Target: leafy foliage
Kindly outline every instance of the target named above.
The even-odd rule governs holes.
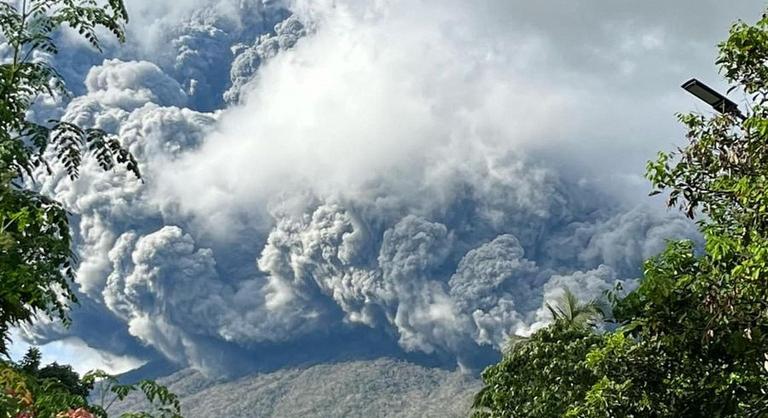
[[[140,392],[145,396],[151,406],[150,412],[130,413],[122,414],[121,418],[180,418],[180,404],[176,396],[165,387],[149,380],[142,381],[135,385],[121,384],[113,377],[101,371],[90,372],[82,378],[68,366],[63,366],[53,363],[40,369],[40,351],[32,347],[22,361],[18,363],[0,362],[0,388],[5,389],[0,395],[0,417],[72,417],[83,418],[108,417],[107,411],[115,401],[124,399],[132,392]],[[91,404],[87,398],[96,384],[100,386],[101,402],[97,404]]]
[[[577,297],[573,292],[566,288],[556,304],[547,303],[546,306],[555,321],[563,322],[571,326],[591,326],[602,316],[602,312],[597,301],[591,301],[585,304],[580,303]]]
[[[123,400],[132,392],[139,391],[145,396],[151,407],[152,412],[124,413],[120,418],[181,418],[181,409],[178,397],[163,386],[151,380],[143,380],[136,384],[120,384],[117,379],[101,371],[94,371],[86,375],[83,380],[92,384],[99,382],[101,398],[99,405],[91,407],[96,417],[107,417],[107,410],[117,401]]]
[[[475,411],[473,417],[552,417],[562,415],[568,406],[581,399],[598,378],[581,361],[594,347],[601,342],[601,338],[589,329],[584,327],[576,327],[566,321],[558,320],[551,326],[535,333],[531,338],[522,340],[511,346],[500,363],[487,368],[482,375],[486,386],[476,396],[473,407]]]
[[[61,203],[49,198],[26,186],[31,181],[36,170],[44,168],[51,174],[54,164],[60,164],[72,180],[77,179],[83,158],[94,158],[103,170],[111,170],[120,165],[140,179],[138,164],[130,153],[122,147],[118,140],[102,130],[82,127],[68,121],[52,120],[41,122],[28,118],[29,111],[40,98],[46,96],[68,96],[64,81],[47,59],[58,52],[54,36],[59,28],[66,25],[74,29],[95,48],[100,50],[99,29],[104,28],[122,42],[124,38],[124,25],[128,18],[123,0],[21,0],[0,2],[0,38],[11,46],[12,58],[0,66],[0,282],[0,354],[6,355],[10,327],[31,321],[36,315],[46,314],[68,323],[68,304],[78,301],[70,285],[74,277],[76,259],[72,253],[68,215]],[[109,385],[103,393],[111,393],[114,399],[123,399],[132,391],[141,391],[153,406],[153,412],[123,415],[128,418],[145,417],[180,417],[180,402],[168,389],[151,381],[143,381],[136,385],[124,385],[103,372],[91,373],[82,378],[69,366],[55,363],[40,368],[40,351],[32,348],[19,364],[0,360],[0,417],[62,417],[79,418],[106,417],[108,406],[88,404],[88,396],[96,383]]]
[[[602,341],[600,336],[595,333],[593,327],[602,314],[596,302],[580,303],[575,295],[567,288],[557,302],[546,304],[554,319],[553,325],[533,334],[530,338],[520,338],[511,341],[501,362],[484,370],[483,377],[486,385],[476,397],[473,407],[475,417],[548,417],[560,415],[570,405],[583,397],[596,380],[596,375],[580,361]],[[556,384],[548,385],[539,384],[548,380],[553,376],[557,376]]]
[[[483,373],[487,387],[475,398],[479,416],[582,417],[630,416],[671,417],[768,417],[768,220],[768,17],[753,25],[738,23],[732,27],[729,38],[721,44],[718,64],[729,83],[752,96],[745,119],[729,113],[708,117],[691,113],[679,116],[687,131],[688,144],[672,153],[662,153],[648,165],[648,175],[657,193],[669,192],[668,205],[677,207],[697,222],[706,240],[704,255],[697,255],[690,241],[672,242],[665,252],[646,261],[640,286],[624,298],[613,300],[614,330],[606,333],[585,330],[584,326],[565,327],[561,318],[506,354],[502,362]]]
[[[10,181],[0,181],[0,262],[3,285],[0,289],[0,332],[3,337],[0,341],[0,353],[4,352],[10,326],[29,320],[39,310],[55,314],[66,322],[66,301],[76,302],[76,298],[68,285],[74,274],[67,214],[57,202],[35,192],[14,187]]]
[[[97,31],[103,27],[120,41],[124,40],[124,25],[128,17],[122,0],[109,0],[105,3],[94,0],[22,0],[0,2],[0,37],[10,45],[12,54],[8,62],[0,64],[0,262],[3,285],[0,291],[0,354],[5,353],[9,327],[28,321],[38,314],[48,314],[67,323],[67,305],[78,300],[69,285],[74,277],[75,258],[71,251],[71,240],[67,214],[61,204],[26,187],[36,169],[43,167],[51,173],[54,162],[60,164],[72,180],[77,178],[83,157],[94,158],[103,169],[110,170],[120,164],[139,177],[138,164],[116,139],[98,129],[84,128],[67,121],[51,120],[45,122],[30,120],[27,116],[34,103],[44,96],[64,96],[68,94],[62,78],[47,58],[58,52],[54,37],[56,30],[65,25],[75,29],[95,48],[101,48]]]

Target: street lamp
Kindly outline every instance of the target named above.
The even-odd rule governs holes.
[[[716,111],[724,114],[729,113],[733,114],[742,119],[746,119],[739,109],[737,104],[715,90],[698,80],[694,78],[682,84],[682,88],[711,106]]]

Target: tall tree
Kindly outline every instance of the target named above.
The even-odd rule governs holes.
[[[476,395],[473,405],[473,416],[477,418],[496,417],[553,417],[560,416],[573,404],[580,400],[593,384],[597,382],[597,377],[583,362],[586,355],[599,346],[603,339],[585,322],[575,322],[567,317],[556,315],[553,324],[535,333],[531,337],[511,341],[502,359],[498,364],[489,367],[481,374],[486,386]]]
[[[27,117],[35,103],[46,96],[68,96],[63,78],[50,63],[58,51],[54,33],[65,25],[74,30],[98,50],[102,47],[97,32],[103,28],[122,42],[128,17],[123,0],[1,0],[0,5],[0,42],[10,46],[11,57],[0,57],[0,282],[0,354],[7,356],[10,327],[31,321],[38,315],[47,315],[68,323],[68,305],[77,300],[70,286],[74,277],[75,265],[67,213],[62,204],[40,193],[30,186],[34,171],[44,168],[51,172],[55,163],[60,165],[73,180],[77,178],[82,158],[94,158],[105,171],[120,165],[140,178],[137,162],[118,142],[103,131],[58,120],[39,121]],[[109,403],[124,398],[132,391],[141,391],[152,406],[152,413],[125,414],[124,417],[181,417],[178,398],[166,388],[151,381],[143,381],[135,385],[120,385],[113,377],[101,372],[90,373],[82,378],[69,366],[53,363],[40,369],[41,356],[39,350],[31,349],[19,365],[0,358],[0,417],[60,417],[81,418],[106,417]],[[110,397],[108,404],[92,405],[88,399],[89,392],[97,382],[103,385],[102,394]]]
[[[613,311],[618,328],[610,332],[573,335],[561,332],[559,322],[533,336],[529,344],[506,354],[500,365],[515,361],[516,368],[493,366],[483,374],[487,386],[476,398],[478,416],[540,417],[559,416],[586,417],[630,416],[677,417],[768,417],[768,204],[768,17],[751,26],[741,22],[734,25],[727,40],[720,44],[717,63],[732,89],[741,89],[750,96],[746,118],[730,113],[707,116],[695,114],[679,115],[687,131],[688,144],[672,153],[662,153],[648,165],[648,175],[657,193],[669,192],[668,205],[680,207],[686,215],[696,220],[706,240],[704,255],[697,255],[691,242],[673,242],[663,253],[646,261],[639,288],[614,302]],[[542,362],[542,352],[562,353],[563,357]],[[514,394],[527,394],[532,400],[519,400]]]
[[[123,400],[130,392],[140,392],[146,399],[149,408],[148,412],[122,414],[120,418],[181,418],[179,401],[176,395],[163,386],[147,379],[136,384],[121,384],[113,377],[100,371],[89,372],[82,378],[68,366],[64,366],[53,363],[40,369],[40,351],[32,347],[21,362],[17,363],[0,362],[0,417],[31,418],[107,418],[109,409],[116,401]],[[99,386],[98,399],[91,403],[88,397],[95,384]]]
[[[69,285],[74,277],[74,259],[67,213],[60,203],[28,187],[34,170],[43,166],[50,171],[52,163],[59,162],[72,179],[76,178],[83,157],[95,158],[106,171],[120,164],[139,176],[138,164],[118,141],[101,130],[81,127],[72,123],[56,120],[41,121],[28,118],[29,112],[36,102],[46,96],[67,96],[68,92],[63,79],[50,62],[58,50],[55,41],[55,32],[64,25],[78,32],[95,48],[100,49],[99,28],[104,28],[120,41],[124,41],[124,25],[129,18],[122,0],[99,2],[95,0],[5,0],[0,3],[0,41],[8,44],[12,55],[0,65],[0,279],[3,284],[0,289],[0,354],[6,353],[9,327],[30,321],[36,314],[46,314],[67,322],[67,305],[77,300]]]

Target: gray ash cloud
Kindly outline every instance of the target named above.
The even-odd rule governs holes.
[[[667,239],[696,237],[695,226],[673,213],[629,199],[616,189],[638,190],[639,161],[653,156],[605,146],[625,111],[617,106],[597,116],[585,101],[621,102],[620,92],[600,94],[572,86],[567,77],[585,68],[558,67],[558,52],[569,46],[558,33],[495,25],[488,13],[514,13],[499,3],[488,9],[451,1],[413,4],[399,0],[383,4],[226,2],[219,5],[184,3],[190,12],[152,24],[150,39],[129,44],[124,51],[79,75],[84,85],[72,101],[49,105],[65,119],[114,132],[138,159],[145,177],[143,184],[121,170],[105,174],[91,161],[73,183],[62,173],[40,176],[39,187],[75,212],[72,225],[81,262],[76,284],[83,306],[72,311],[75,325],[69,332],[44,321],[27,331],[37,343],[74,333],[95,348],[113,353],[163,358],[212,373],[310,360],[346,350],[406,356],[474,369],[495,357],[510,335],[528,333],[549,321],[543,304],[567,287],[583,298],[594,298],[620,281],[630,288],[644,259],[662,250]],[[618,32],[615,42],[601,41],[600,49],[621,55],[623,40],[636,38],[654,53],[676,47],[677,32],[647,16],[636,21],[637,32]],[[585,76],[586,82],[608,88],[624,83],[598,73]],[[631,132],[624,138],[630,151],[644,149]],[[640,110],[649,108],[658,96],[650,94],[639,101]],[[648,116],[652,120],[681,103],[673,102]],[[609,22],[621,22],[628,16],[607,16]],[[161,7],[137,2],[137,8]]]

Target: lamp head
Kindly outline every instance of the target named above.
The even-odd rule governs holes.
[[[727,113],[731,113],[743,118],[743,116],[738,108],[738,105],[723,95],[698,80],[694,78],[682,84],[682,88],[711,106],[716,111],[724,114]]]

